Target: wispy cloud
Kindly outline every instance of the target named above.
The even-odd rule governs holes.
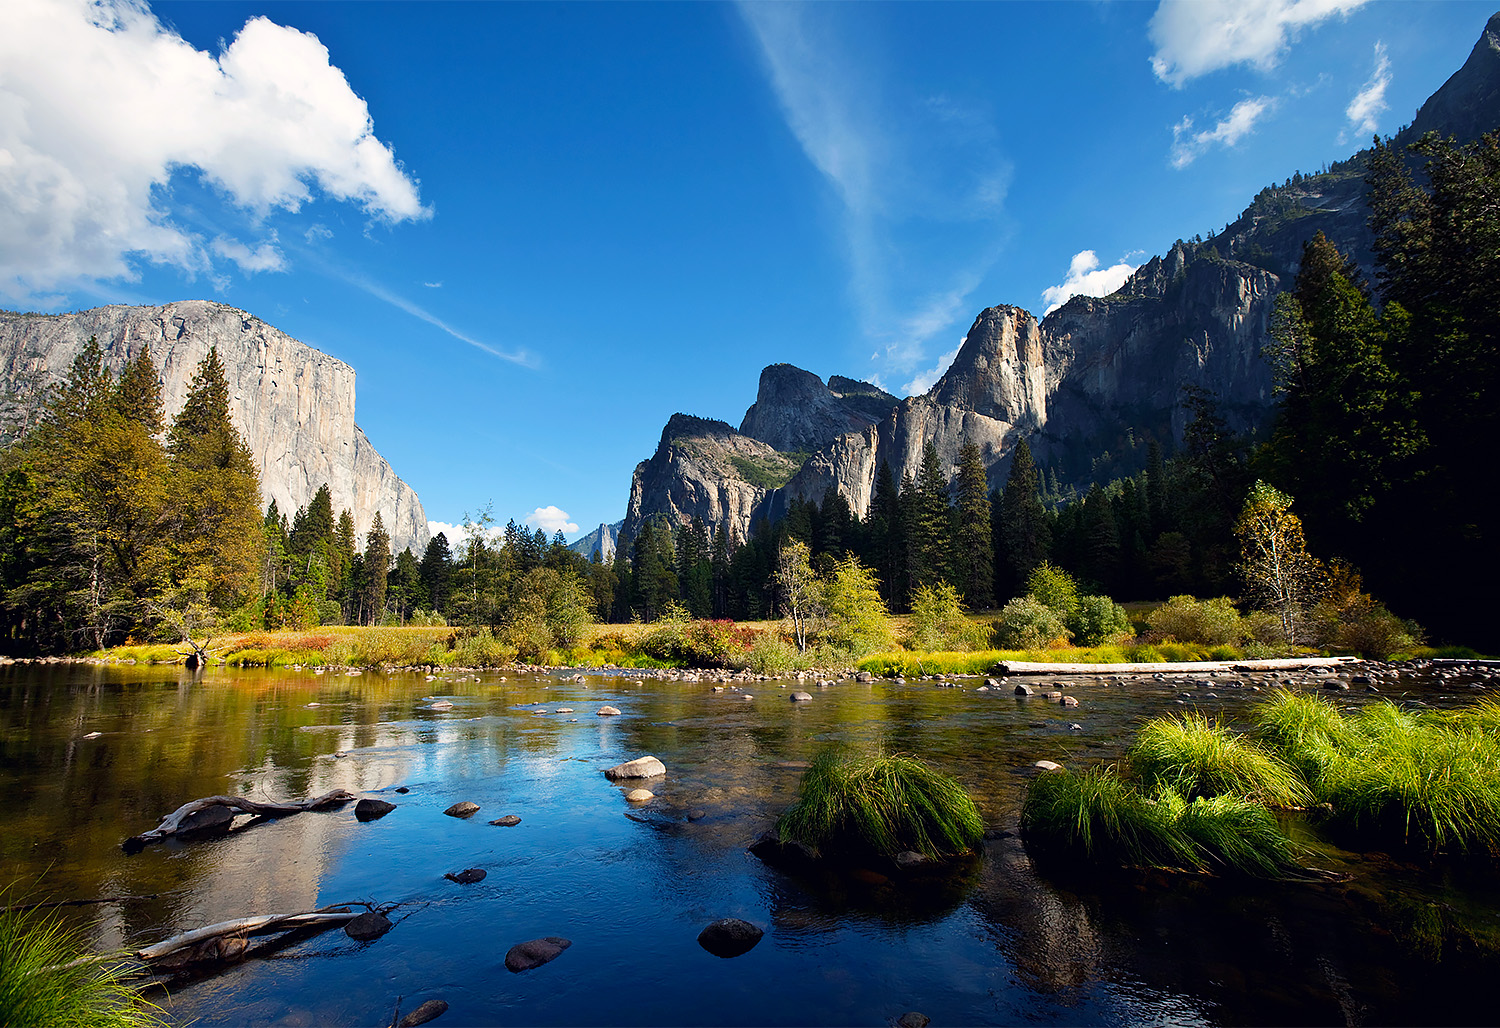
[[[1111,267],[1101,269],[1099,260],[1094,250],[1086,250],[1075,254],[1071,260],[1067,276],[1063,282],[1048,288],[1041,295],[1045,305],[1044,317],[1060,307],[1072,296],[1106,296],[1118,290],[1138,267],[1123,259]]]
[[[438,289],[443,287],[443,282],[439,281],[428,282],[424,280],[423,285],[425,288]]]
[[[909,396],[926,394],[951,365],[967,339],[966,335],[955,348],[939,356],[935,364],[927,370],[920,373],[902,387],[904,394]]]
[[[1389,108],[1384,95],[1391,81],[1390,62],[1385,45],[1378,41],[1374,46],[1375,67],[1370,77],[1345,110],[1350,124],[1349,129],[1339,135],[1339,143],[1344,144],[1350,131],[1356,135],[1370,136],[1379,129],[1379,116]]]
[[[210,248],[214,254],[232,260],[247,274],[263,271],[285,272],[287,266],[284,256],[276,246],[273,232],[271,240],[253,248],[240,241],[221,236],[214,240]]]
[[[1162,0],[1150,23],[1149,36],[1156,49],[1150,61],[1158,79],[1179,88],[1193,78],[1237,64],[1249,64],[1263,71],[1274,67],[1303,27],[1309,27],[1336,16],[1343,16],[1363,5],[1368,0]]]
[[[1171,150],[1171,163],[1174,168],[1183,169],[1215,145],[1233,146],[1252,131],[1260,119],[1275,109],[1277,102],[1273,97],[1262,96],[1243,100],[1236,104],[1225,118],[1217,122],[1213,128],[1192,133],[1193,119],[1185,116],[1173,129],[1173,144]]]
[[[360,274],[339,269],[330,265],[327,269],[333,275],[385,302],[435,327],[456,339],[495,357],[533,370],[541,365],[536,355],[524,349],[510,351],[502,350],[453,327],[421,306],[402,296],[389,290]]]
[[[908,374],[930,356],[932,342],[968,314],[969,298],[996,259],[998,230],[968,233],[969,241],[959,242],[953,225],[998,225],[1012,171],[998,149],[998,135],[987,113],[955,97],[923,95],[870,60],[860,60],[841,45],[845,7],[743,2],[738,9],[759,46],[767,77],[791,134],[835,194],[840,208],[841,240],[849,267],[849,293],[862,333],[874,346],[878,366],[872,373]]]

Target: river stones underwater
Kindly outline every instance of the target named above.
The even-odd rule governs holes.
[[[399,1028],[413,1028],[433,1020],[447,1011],[449,1005],[446,1001],[435,999],[425,1002],[405,1016],[399,1023]]]
[[[514,815],[505,815],[497,819],[493,820],[487,823],[493,826],[511,827],[521,823],[521,817]]]
[[[472,884],[483,880],[487,877],[487,873],[484,869],[476,868],[468,868],[455,873],[446,873],[443,878],[461,884]]]
[[[725,918],[714,922],[704,928],[698,937],[699,945],[711,954],[726,959],[739,956],[753,948],[763,936],[763,931],[752,923],[736,918]]]
[[[345,924],[344,931],[348,937],[357,941],[370,941],[381,937],[392,928],[392,922],[381,913],[374,911],[367,911]]]
[[[572,945],[571,940],[559,937],[544,937],[516,944],[506,954],[505,965],[511,972],[518,973],[536,968],[555,959],[566,949]]]

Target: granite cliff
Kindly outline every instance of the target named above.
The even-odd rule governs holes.
[[[674,415],[654,456],[637,467],[622,536],[630,536],[644,518],[658,514],[682,523],[696,516],[742,540],[761,516],[775,521],[794,498],[819,501],[830,487],[843,494],[857,515],[867,513],[880,464],[888,462],[895,477],[916,473],[926,443],[933,442],[951,477],[963,442],[979,444],[993,487],[1003,483],[1016,440],[1027,437],[1036,456],[1077,486],[1143,462],[1145,440],[1159,439],[1169,451],[1185,429],[1184,386],[1212,393],[1231,428],[1254,434],[1267,426],[1275,408],[1270,370],[1261,354],[1275,297],[1294,280],[1304,242],[1321,230],[1374,281],[1374,260],[1364,181],[1367,150],[1314,175],[1296,175],[1261,191],[1239,217],[1209,240],[1180,241],[1139,268],[1118,292],[1102,298],[1075,297],[1041,321],[1016,306],[989,307],[977,317],[953,363],[928,393],[898,401],[875,387],[834,376],[826,386],[818,376],[783,363],[763,370],[758,395],[737,433],[726,424]],[[1427,101],[1393,143],[1403,145],[1432,130],[1465,142],[1500,127],[1500,13],[1489,21],[1466,63]],[[779,473],[745,473],[750,463]]]
[[[110,306],[64,315],[0,313],[0,387],[12,407],[36,396],[36,385],[62,378],[90,336],[104,348],[107,364],[117,373],[147,344],[161,376],[164,406],[169,420],[181,408],[198,363],[216,346],[231,390],[231,414],[260,467],[263,496],[289,515],[309,502],[320,485],[329,484],[336,510],[350,508],[361,537],[378,510],[391,536],[393,552],[412,546],[420,553],[429,537],[425,513],[415,492],[399,478],[355,422],[355,371],[347,364],[298,341],[242,310],[209,301],[193,300],[152,307]]]

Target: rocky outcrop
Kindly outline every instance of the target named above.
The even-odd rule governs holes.
[[[569,549],[591,559],[596,550],[600,552],[601,560],[606,563],[611,562],[615,554],[619,533],[624,521],[611,524],[601,523],[599,527],[573,543],[569,544]]]
[[[217,347],[231,391],[231,415],[260,467],[263,498],[289,515],[307,504],[321,485],[329,484],[336,510],[350,508],[360,537],[367,531],[377,510],[391,536],[393,552],[407,547],[424,548],[429,537],[425,514],[414,490],[398,477],[355,422],[355,372],[349,365],[300,342],[246,312],[215,302],[194,300],[153,307],[110,306],[64,315],[0,313],[0,387],[13,405],[24,401],[37,382],[60,380],[91,336],[104,348],[107,364],[117,373],[148,343],[160,375],[168,420],[180,410],[197,367],[212,347]]]
[[[819,449],[846,433],[859,430],[877,421],[900,401],[872,385],[836,376],[842,392],[836,392],[816,375],[784,362],[766,367],[761,374],[756,402],[747,410],[739,430],[741,434],[765,443],[777,451],[800,452]]]

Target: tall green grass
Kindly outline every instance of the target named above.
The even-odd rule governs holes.
[[[1217,721],[1211,722],[1201,714],[1156,718],[1143,726],[1127,755],[1128,767],[1148,788],[1167,787],[1189,799],[1235,796],[1274,806],[1299,807],[1312,802],[1312,793],[1297,772],[1282,759],[1265,751]]]
[[[1051,858],[1102,866],[1165,868],[1200,871],[1218,868],[1261,877],[1281,877],[1295,866],[1292,846],[1272,814],[1264,806],[1230,795],[1188,800],[1171,788],[1163,785],[1149,795],[1121,777],[1115,768],[1109,766],[1078,774],[1066,771],[1043,773],[1032,782],[1023,807],[1021,823],[1029,845]]]
[[[161,1009],[141,998],[129,966],[117,960],[77,962],[88,955],[80,931],[68,929],[56,916],[33,911],[0,911],[0,1022],[7,1026],[47,1028],[158,1028],[167,1024]]]
[[[888,857],[909,849],[935,858],[972,852],[983,838],[983,823],[975,804],[961,784],[909,755],[863,756],[832,750],[819,753],[801,778],[799,800],[780,817],[775,828],[783,842],[798,841],[824,856],[873,854]]]

